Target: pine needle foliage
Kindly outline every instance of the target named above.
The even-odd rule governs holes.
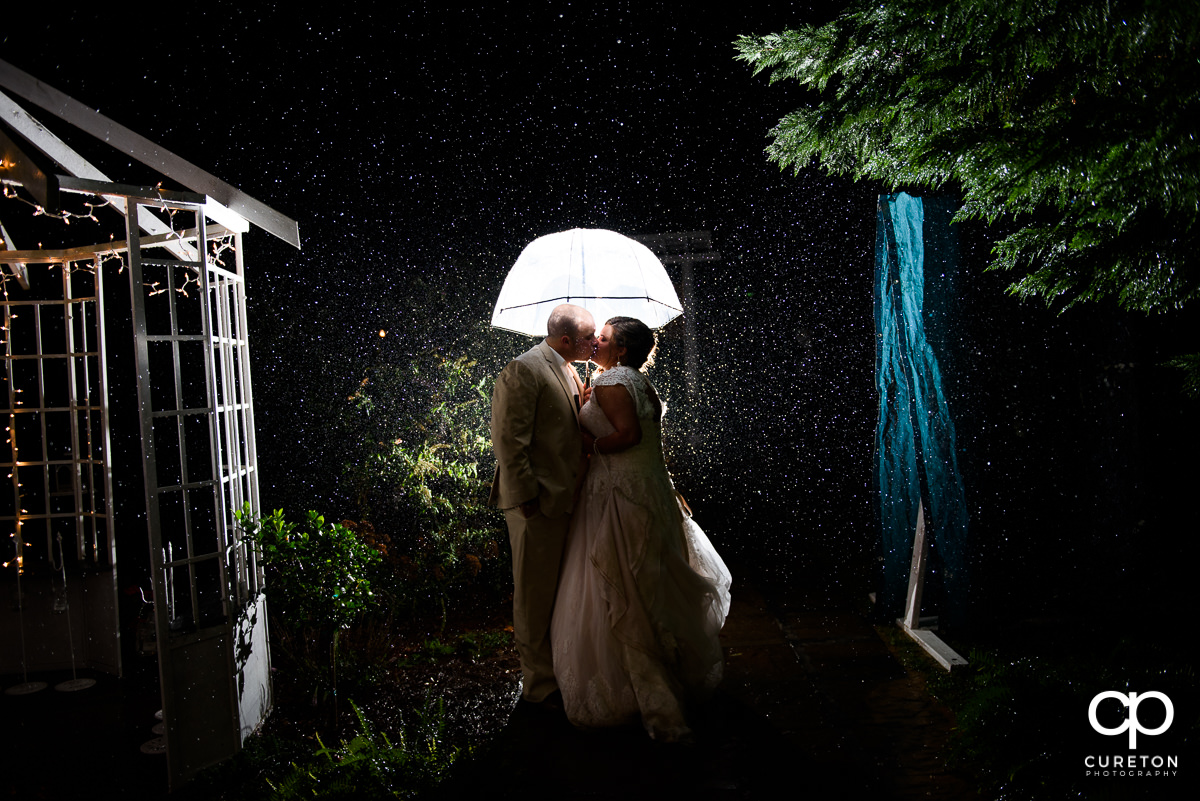
[[[1009,292],[1063,308],[1112,296],[1126,309],[1156,312],[1178,308],[1200,295],[1196,256],[1200,239],[1197,218],[1200,211],[1200,0],[1085,0],[1071,3],[1048,0],[856,0],[832,23],[737,39],[738,58],[775,81],[797,81],[814,92],[812,103],[785,116],[772,131],[767,154],[782,167],[799,171],[815,164],[831,173],[879,181],[893,189],[955,189],[964,200],[956,220],[1005,221],[1012,231],[994,246],[992,268],[1020,273]]]

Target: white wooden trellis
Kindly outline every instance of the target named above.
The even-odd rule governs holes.
[[[230,255],[236,264],[224,267],[208,255],[191,261],[155,257],[140,246],[141,235],[132,221],[127,230],[143,464],[160,671],[171,775],[185,778],[237,750],[243,738],[257,727],[270,705],[269,665],[262,575],[252,548],[242,540],[233,513],[246,505],[254,515],[259,511],[244,283],[239,234]],[[200,254],[208,251],[204,199],[130,197],[127,221],[137,220],[136,207],[169,209],[172,220],[190,216],[195,224],[184,226]],[[147,286],[163,295],[157,315],[150,313]],[[183,294],[193,282],[193,296]]]
[[[204,223],[202,197],[186,202],[160,192],[154,199],[130,197],[128,202],[191,213],[199,224],[174,234],[143,238],[134,230],[130,242],[101,246],[106,253],[120,252],[128,260],[138,392],[136,423],[142,430],[145,495],[162,699],[173,785],[236,751],[270,709],[269,661],[262,576],[252,549],[241,540],[232,513],[244,504],[259,512],[241,236]],[[119,673],[116,614],[116,568],[108,439],[109,403],[103,345],[84,337],[77,348],[51,348],[44,334],[51,309],[85,322],[102,340],[105,269],[70,270],[71,261],[90,255],[83,250],[7,253],[4,259],[26,258],[32,282],[45,284],[44,263],[60,267],[64,299],[22,301],[11,290],[3,305],[8,327],[5,365],[10,387],[10,419],[37,419],[13,432],[12,485],[12,521],[20,543],[44,531],[44,537],[25,550],[50,553],[61,524],[71,523],[79,533],[68,539],[72,550],[100,570],[81,583],[73,608],[88,607],[92,628],[79,630],[74,647],[82,665]],[[202,243],[208,234],[230,238],[234,244],[225,254],[234,264],[154,258],[170,238]],[[34,649],[37,668],[65,668],[66,648],[44,641]],[[56,477],[64,467],[74,479],[74,505],[56,506]],[[56,381],[47,381],[50,362],[84,360],[88,363]],[[43,390],[52,383],[70,387],[69,404],[54,404]],[[56,431],[70,431],[70,454],[50,453]],[[98,285],[94,295],[72,298],[73,289],[85,275]],[[24,384],[37,393],[29,402],[16,401]],[[35,454],[18,453],[16,448],[25,439]],[[135,406],[125,402],[126,425]],[[78,415],[86,415],[83,426],[72,424]],[[188,298],[177,291],[190,282]],[[31,318],[27,329],[16,321]]]
[[[61,268],[57,297],[23,298],[6,286],[3,294],[5,414],[8,439],[4,467],[9,485],[0,502],[0,525],[5,525],[16,570],[22,571],[31,555],[51,564],[71,558],[88,569],[70,586],[59,587],[53,582],[31,582],[21,589],[23,607],[61,611],[64,605],[87,611],[91,626],[72,630],[55,616],[41,622],[45,636],[23,644],[23,655],[8,649],[0,665],[10,669],[18,656],[36,665],[66,667],[76,656],[80,662],[110,672],[120,672],[120,654],[114,637],[89,636],[89,629],[116,630],[117,604],[112,507],[102,270],[93,262],[90,269]],[[18,622],[7,618],[0,627],[7,642],[25,639],[23,631],[12,632]]]
[[[116,610],[117,569],[111,481],[110,421],[123,413],[141,432],[146,519],[155,603],[155,627],[170,779],[173,789],[202,768],[233,754],[269,711],[271,701],[264,587],[252,547],[241,541],[233,513],[244,505],[259,514],[242,237],[250,221],[298,247],[297,223],[225,183],[0,60],[0,86],[191,188],[192,194],[116,184],[41,125],[10,97],[0,91],[0,182],[22,188],[40,204],[55,205],[61,191],[98,195],[126,217],[126,241],[73,249],[0,250],[0,263],[6,268],[4,306],[6,319],[28,306],[31,337],[23,336],[20,323],[5,331],[7,375],[30,379],[38,389],[35,409],[17,392],[9,392],[9,418],[36,421],[36,425],[11,425],[12,521],[22,558],[51,553],[69,524],[77,532],[66,537],[75,558],[93,563],[93,584],[86,641],[100,644],[82,656],[88,666],[120,673]],[[105,261],[115,253],[127,260],[137,378],[137,408],[126,399],[110,409],[104,337]],[[66,412],[45,397],[43,375],[63,361],[68,365]],[[65,323],[46,323],[56,333],[71,332],[60,352],[44,344],[43,322],[58,319],[47,310],[62,314]],[[69,456],[57,453],[58,427],[44,424],[51,417],[68,418]],[[61,666],[61,652],[34,637],[32,645],[47,665]],[[62,267],[62,296],[46,297],[45,271]],[[18,450],[27,435],[40,458],[28,461]],[[46,531],[45,546],[27,536],[35,528]],[[88,294],[76,290],[90,276],[95,285]],[[210,242],[223,241],[221,265]],[[19,297],[31,287],[37,298]],[[22,488],[31,472],[38,480]]]

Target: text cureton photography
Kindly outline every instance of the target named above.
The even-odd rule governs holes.
[[[1138,748],[1138,735],[1153,737],[1167,732],[1174,721],[1175,711],[1172,701],[1166,694],[1156,691],[1123,693],[1115,691],[1105,691],[1094,696],[1088,708],[1088,722],[1097,733],[1108,736],[1116,736],[1127,733],[1129,753],[1088,754],[1084,759],[1085,775],[1103,777],[1132,777],[1177,776],[1179,772],[1179,758],[1177,754],[1139,754],[1131,752]],[[1141,703],[1149,699],[1152,703],[1145,714],[1150,723],[1145,723],[1139,713]],[[1105,725],[1115,718],[1121,719],[1117,725]]]

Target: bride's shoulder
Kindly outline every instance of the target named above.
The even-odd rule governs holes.
[[[593,381],[593,386],[610,386],[619,384],[629,386],[634,384],[636,372],[629,367],[617,365],[598,374]]]

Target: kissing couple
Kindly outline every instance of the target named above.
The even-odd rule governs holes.
[[[711,692],[722,676],[723,660],[718,635],[729,609],[731,575],[704,533],[687,515],[664,464],[661,434],[663,403],[645,374],[657,342],[652,329],[633,317],[613,317],[598,330],[590,311],[565,303],[551,311],[545,339],[509,363],[498,376],[492,398],[491,433],[497,464],[489,502],[505,512],[513,559],[513,627],[522,670],[522,699],[564,711],[569,721],[584,729],[641,723],[655,741],[674,742],[690,739],[688,708]],[[592,360],[600,369],[591,388],[584,387],[573,364]]]

